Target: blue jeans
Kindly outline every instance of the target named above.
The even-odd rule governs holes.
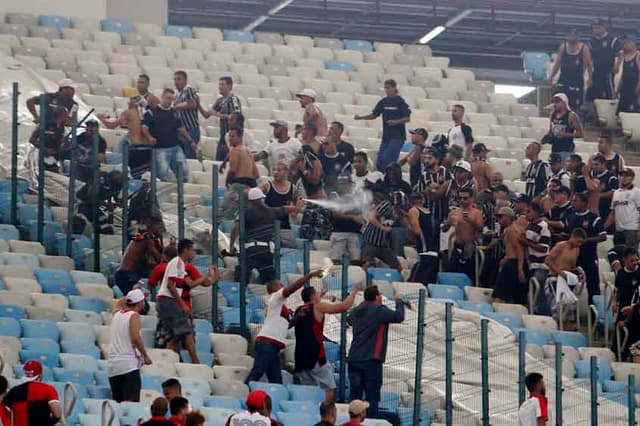
[[[168,179],[170,169],[177,178],[177,165],[182,164],[182,174],[184,183],[188,181],[188,173],[187,164],[182,146],[175,146],[168,148],[157,148],[157,174],[159,179],[166,182]]]
[[[349,362],[348,369],[350,396],[349,394],[349,400],[362,399],[366,400],[370,405],[367,411],[367,417],[373,418],[377,418],[378,414],[378,407],[381,396],[381,389],[383,378],[382,372],[383,366],[382,362],[374,360],[369,361],[355,362]]]
[[[262,376],[266,374],[269,383],[275,383],[282,384],[282,375],[280,365],[280,349],[276,344],[259,340],[256,340],[254,348],[255,350],[254,364],[245,382],[247,384],[252,381],[259,381]]]
[[[192,147],[190,143],[185,141],[183,143],[184,153],[187,159],[197,159],[197,153]],[[200,141],[200,131],[199,126],[195,128],[191,128],[187,130],[192,139],[198,144]]]
[[[376,162],[376,166],[379,171],[384,172],[386,168],[391,164],[397,162],[399,155],[404,144],[404,141],[392,139],[388,140],[383,139],[380,146]]]

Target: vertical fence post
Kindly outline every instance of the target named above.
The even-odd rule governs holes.
[[[627,394],[628,402],[628,426],[636,426],[635,417],[635,411],[636,407],[635,400],[635,375],[629,375],[628,378]]]
[[[158,154],[156,149],[150,148],[151,152],[151,156],[150,172],[151,176],[150,189],[152,199],[151,200],[151,204],[152,214],[154,215],[158,212],[157,189],[157,156]]]
[[[75,263],[75,258],[72,245],[73,239],[73,221],[75,206],[75,199],[76,193],[75,189],[76,173],[77,143],[77,126],[78,122],[77,117],[77,111],[74,111],[72,115],[71,146],[70,170],[69,175],[68,191],[67,228],[65,245],[66,249],[66,255],[74,259]]]
[[[178,199],[177,205],[178,227],[178,238],[183,240],[184,236],[184,218],[185,214],[184,199],[184,180],[183,176],[185,171],[181,162],[176,163],[176,171],[177,193]]]
[[[452,364],[452,303],[446,303],[445,308],[445,410],[446,426],[453,426],[453,412],[452,389],[452,377],[453,373]]]
[[[100,166],[98,158],[99,150],[99,136],[97,132],[92,137],[93,161],[92,196],[92,214],[94,245],[93,254],[94,272],[100,272],[100,233],[101,233],[99,209],[100,177]]]
[[[212,226],[211,235],[211,265],[218,267],[218,192],[218,165],[214,164],[212,168],[212,201],[211,222]],[[212,306],[211,313],[211,321],[214,331],[218,330],[217,324],[218,322],[218,287],[217,282],[212,285],[212,298],[211,302]]]
[[[489,354],[488,331],[488,327],[489,319],[481,319],[481,369],[482,391],[482,426],[490,426],[489,417],[489,394],[490,390],[489,383]]]
[[[419,425],[421,421],[422,403],[422,392],[421,388],[422,380],[422,373],[424,349],[425,314],[426,289],[419,289],[417,326],[416,353],[416,362],[414,380],[413,421],[413,425]]]
[[[122,210],[121,208],[122,216],[122,254],[125,251],[128,244],[129,237],[128,230],[128,220],[129,186],[129,145],[128,138],[125,138],[122,144],[123,161],[122,162],[123,181],[122,198]]]
[[[280,279],[281,273],[281,240],[280,235],[281,223],[279,219],[274,222],[274,252],[273,257],[274,267],[274,271],[276,279]]]
[[[341,313],[340,321],[341,325],[340,330],[340,355],[339,378],[339,389],[338,400],[342,402],[347,401],[347,395],[345,394],[346,384],[346,361],[347,347],[346,349],[347,341],[347,311]],[[345,252],[342,256],[341,265],[341,289],[342,301],[345,298],[348,291],[348,278],[349,256]]]
[[[310,253],[311,241],[309,240],[304,240],[303,243],[303,275],[306,275],[310,273]],[[307,288],[310,284],[311,283],[306,283],[305,285]]]
[[[555,346],[555,386],[556,400],[555,404],[556,416],[556,425],[561,426],[563,423],[563,392],[562,369],[563,354],[562,351],[562,344],[556,341]]]
[[[598,383],[598,373],[597,356],[590,356],[590,401],[591,411],[590,415],[591,419],[591,426],[598,426],[598,404],[597,400],[598,396],[598,391],[597,387]]]
[[[18,128],[19,124],[18,119],[18,101],[20,92],[19,91],[18,82],[13,82],[12,99],[12,126],[11,149],[11,195],[10,218],[11,224],[17,225],[18,177],[17,179],[18,167]]]
[[[239,195],[239,246],[240,286],[239,284],[240,331],[243,336],[248,337],[247,327],[246,304],[246,290],[248,283],[248,273],[251,271],[247,271],[245,242],[246,238],[245,220],[247,201],[247,196],[243,191]]]
[[[519,331],[518,336],[518,383],[519,405],[523,403],[526,397],[525,388],[525,360],[526,346],[525,331]]]
[[[37,227],[37,241],[42,244],[44,239],[43,236],[45,202],[44,186],[45,184],[45,156],[46,146],[45,142],[46,136],[46,132],[47,110],[45,100],[46,97],[43,94],[40,98],[40,111],[39,136],[38,159],[38,195],[37,218],[36,229]]]

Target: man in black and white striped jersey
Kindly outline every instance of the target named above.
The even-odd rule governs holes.
[[[526,185],[525,190],[526,195],[532,200],[536,198],[546,189],[547,183],[551,174],[551,170],[548,163],[540,159],[541,144],[537,142],[532,142],[527,147],[525,153],[527,159],[530,160],[530,164],[526,168],[524,176]]]

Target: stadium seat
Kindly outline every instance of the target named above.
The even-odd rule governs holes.
[[[21,319],[20,323],[22,330],[22,336],[26,338],[43,338],[52,339],[57,342],[59,338],[59,332],[56,326],[52,323],[48,321],[37,320]]]
[[[448,272],[439,272],[437,276],[437,281],[439,284],[443,284],[455,286],[459,287],[464,290],[466,286],[470,286],[473,285],[472,281],[467,275],[462,273]]]
[[[120,403],[120,407],[125,415],[136,420],[136,424],[138,419],[146,419],[150,417],[150,411],[149,406],[138,402],[132,402],[126,401]],[[127,423],[121,422],[125,425]]]
[[[227,30],[223,30],[223,37],[225,41],[233,41],[243,43],[251,43],[255,42],[254,36],[251,32],[247,31]]]
[[[69,300],[70,308],[76,310],[93,311],[99,313],[107,310],[108,306],[103,299],[95,297],[81,296],[76,296],[70,295]]]
[[[7,224],[1,224],[0,227],[0,239],[6,240],[7,241],[12,240],[16,240],[20,238],[19,232],[17,228],[15,226]]]
[[[591,363],[590,358],[586,360],[575,360],[574,364],[576,371],[576,377],[586,379],[591,377],[590,370],[591,370],[590,363]],[[613,375],[612,366],[613,365],[607,362],[599,361],[597,363],[597,373],[598,381],[601,382],[605,380],[609,380]]]
[[[320,388],[316,386],[292,385],[288,385],[287,388],[289,392],[291,401],[309,401],[314,403],[318,405],[325,400],[325,392]]]
[[[191,28],[187,26],[179,25],[167,25],[165,28],[165,35],[170,36],[175,36],[184,39],[188,39],[193,38],[193,34]]]
[[[76,310],[70,309],[65,309],[64,313],[66,320],[72,322],[83,322],[88,324],[97,325],[102,325],[103,321],[101,315],[93,311]]]
[[[229,366],[215,365],[213,368],[213,372],[215,379],[230,380],[237,381],[235,380],[244,381],[248,376],[250,371],[247,367],[233,366]]]
[[[17,293],[7,290],[0,290],[0,305],[6,305],[23,307],[27,307],[31,305],[31,295],[26,293]]]
[[[195,379],[213,380],[214,376],[212,370],[208,365],[196,364],[176,363],[175,367],[180,377]]]
[[[276,415],[279,421],[285,426],[312,426],[317,423],[320,419],[319,414],[296,413],[279,411]]]
[[[491,303],[492,295],[494,290],[490,288],[477,287],[467,286],[464,289],[466,300],[471,301]]]
[[[273,383],[269,383],[257,382],[253,381],[249,383],[249,387],[252,391],[255,390],[263,390],[271,397],[272,401],[274,407],[279,407],[280,401],[289,401],[289,393],[288,389],[284,386],[279,384]]]
[[[28,294],[41,292],[41,287],[35,279],[22,278],[6,277],[3,280],[6,290],[16,293],[28,293]]]
[[[242,408],[241,401],[236,398],[228,396],[206,396],[203,401],[204,406],[206,407],[221,408],[235,410],[241,410]]]
[[[63,311],[68,308],[68,300],[65,296],[58,294],[54,294],[32,293],[31,297],[34,307],[40,307],[54,309]]]
[[[0,336],[10,336],[18,338],[21,336],[21,327],[19,322],[17,318],[6,317],[0,314]]]
[[[93,325],[81,322],[58,322],[56,325],[60,333],[60,340],[65,341],[70,341],[87,343],[92,344],[96,341],[96,332]]]
[[[230,396],[235,397],[242,400],[246,397],[249,392],[249,388],[243,381],[239,380],[217,379],[217,378],[209,382],[214,396]]]
[[[374,52],[373,46],[370,41],[361,40],[343,39],[344,48],[347,50],[353,50],[365,52]]]
[[[530,329],[536,329],[545,331],[550,333],[557,330],[557,324],[553,317],[541,315],[530,315],[526,314],[521,317],[525,328]]]
[[[64,270],[69,271],[73,270],[74,266],[74,261],[70,257],[64,256],[42,255],[38,255],[40,266],[44,268],[53,269],[60,269]]]
[[[525,51],[521,53],[521,58],[523,61],[523,66],[524,70],[530,77],[532,81],[547,81],[547,64],[552,60],[546,52],[533,52]]]
[[[0,307],[0,317],[8,319],[12,319],[19,320],[26,318],[26,311],[24,307],[16,305],[12,305],[2,304]]]
[[[595,356],[601,361],[609,363],[613,363],[616,359],[616,355],[608,348],[583,347],[579,347],[577,351],[581,359],[590,359],[591,356]]]
[[[95,383],[93,373],[90,371],[84,370],[80,368],[53,368],[54,377],[56,381],[69,382],[74,383],[78,383],[86,386],[91,385]]]
[[[60,346],[63,352],[66,353],[78,355],[84,355],[99,359],[101,355],[100,349],[92,343],[86,343],[75,341],[63,340],[60,342]]]
[[[564,346],[570,346],[576,348],[582,347],[587,345],[587,339],[585,335],[579,332],[563,331],[552,331],[551,334],[552,341],[560,343]]]
[[[480,314],[485,315],[488,313],[494,312],[493,306],[486,302],[480,301],[459,301],[459,305],[461,309],[467,310],[480,313]]]
[[[90,284],[88,283],[102,284],[107,285],[107,279],[103,274],[94,272],[73,270],[69,272],[75,283],[85,283]]]
[[[102,31],[107,32],[112,32],[122,34],[129,33],[134,31],[134,27],[128,20],[120,19],[103,19],[101,22],[101,27]],[[94,37],[95,40],[95,34]]]
[[[78,295],[78,291],[74,284],[70,274],[66,270],[40,268],[34,271],[34,275],[35,275],[42,288],[43,293],[51,293],[62,294],[66,296]]]
[[[383,268],[378,268],[372,267],[367,269],[367,274],[371,279],[388,281],[390,283],[395,281],[400,282],[403,280],[401,275],[398,270],[393,269]]]
[[[527,344],[536,344],[541,346],[549,343],[550,339],[547,331],[542,329],[536,329],[522,328],[514,331],[518,334],[520,332],[524,332],[524,339]]]
[[[437,299],[448,299],[456,301],[464,301],[464,292],[459,287],[455,286],[439,284],[428,284],[429,293],[429,297]]]

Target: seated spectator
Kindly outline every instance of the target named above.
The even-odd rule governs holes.
[[[337,409],[335,403],[332,401],[323,401],[320,405],[319,411],[320,415],[320,421],[313,426],[335,426],[335,422],[337,421]]]
[[[186,398],[182,397],[174,397],[169,404],[172,416],[168,419],[172,422],[177,426],[186,426],[186,417],[189,412],[191,412],[191,408],[189,402]]]
[[[189,413],[186,416],[185,426],[204,426],[206,420],[205,418],[201,413],[201,412],[196,410]]]
[[[271,418],[272,404],[270,396],[262,390],[254,390],[247,395],[246,402],[246,411],[231,415],[225,424],[226,426],[245,425],[266,425],[274,426],[279,424]]]
[[[354,183],[354,191],[358,191],[364,188],[365,184],[365,180],[373,173],[369,171],[368,156],[366,152],[358,151],[354,156],[354,163],[352,179]]]
[[[153,402],[150,408],[151,415],[150,419],[140,424],[140,426],[175,426],[175,423],[171,422],[167,417],[169,402],[164,398],[158,396]]]
[[[369,407],[369,403],[365,401],[355,399],[349,403],[349,421],[341,424],[341,426],[358,426],[362,425],[366,417],[366,411]]]

